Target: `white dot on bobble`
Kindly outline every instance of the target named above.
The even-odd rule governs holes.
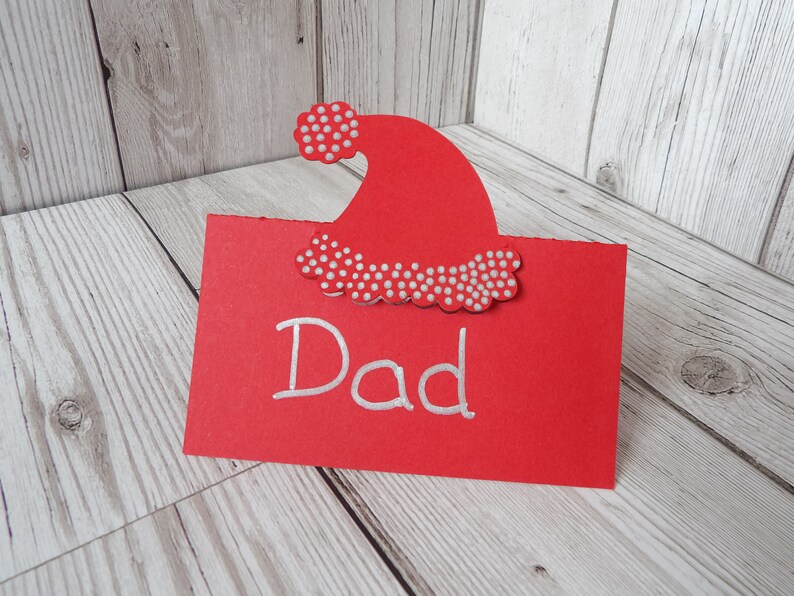
[[[504,255],[503,251],[500,250],[496,252],[496,257],[500,259],[502,259]]]
[[[411,268],[415,271],[417,271],[419,268],[419,264],[415,262],[411,264]]]
[[[327,282],[323,282],[319,285],[321,285],[321,288],[326,289],[330,286],[329,285]]]
[[[377,283],[372,283],[370,287],[372,291],[377,291],[379,286],[378,285]]]
[[[384,279],[383,278],[383,276],[382,272],[378,271],[375,275],[375,279],[380,280]]]
[[[422,272],[418,272],[416,276],[416,279],[420,281],[422,281],[425,277],[425,276]]]
[[[334,132],[332,136],[332,137],[334,140],[338,140],[341,139],[341,134],[338,132]]]
[[[434,293],[436,294],[440,294],[442,290],[443,289],[439,286],[435,286],[433,289]]]
[[[340,130],[344,132],[346,132],[349,130],[349,126],[347,124],[343,124],[340,126]]]
[[[315,273],[318,275],[322,274],[323,270],[321,267],[317,267],[315,270]]]
[[[482,310],[482,306],[479,304],[475,304],[474,307],[474,309],[478,311]]]
[[[317,261],[316,259],[312,259],[309,261],[309,265],[312,267],[316,266],[317,265]]]
[[[333,144],[335,145],[332,145],[331,149],[333,152],[337,152],[340,150],[340,146],[337,144]]]
[[[460,302],[462,302],[464,298],[464,295],[460,293],[459,292],[456,296],[456,300]]]
[[[345,117],[350,118],[352,118],[354,114],[355,113],[351,110],[347,110],[345,113]]]
[[[318,147],[318,149],[320,152],[324,152],[326,151],[326,147],[324,144],[320,144]]]
[[[480,262],[481,262],[483,258],[481,254],[477,254],[476,256],[475,254],[474,260],[479,263]]]
[[[396,263],[394,267],[398,271],[402,269],[403,267],[401,263]]]
[[[352,260],[348,258],[349,259],[345,259],[344,263],[347,267],[348,266],[352,265]]]
[[[504,293],[505,297],[509,298],[510,297],[512,296],[512,292],[509,290],[505,290]]]
[[[505,254],[506,258],[508,259],[512,259],[513,257],[513,252],[511,251],[507,251]]]
[[[486,256],[490,259],[491,257],[492,259],[494,255],[493,251],[487,251]]]
[[[302,273],[307,274],[310,272],[310,268],[308,266],[304,266],[302,269]]]
[[[481,300],[481,302],[483,305],[487,305],[488,303],[488,299],[485,295]]]
[[[319,258],[320,262],[327,262],[328,260],[328,258],[326,254],[321,254]]]
[[[335,278],[335,274],[331,271],[330,271],[326,274],[326,278],[330,280],[334,279]]]
[[[394,271],[391,273],[391,277],[395,279],[397,279],[399,277],[399,273],[398,271]]]
[[[398,288],[403,289],[405,288],[405,282],[401,281],[399,282],[398,283]]]
[[[326,133],[330,133],[332,129],[333,128],[329,125],[327,125],[323,127],[323,131]]]
[[[361,253],[357,253],[354,257],[354,258],[356,261],[360,261],[363,259],[363,255]]]
[[[352,296],[353,299],[357,299],[359,295],[358,292],[353,292],[351,296]]]
[[[358,126],[358,122],[355,120],[351,120],[350,125],[352,128],[356,128]]]
[[[471,306],[473,302],[474,301],[470,298],[468,298],[465,300],[465,304],[468,306]]]
[[[320,126],[317,124],[313,124],[315,125],[312,125],[311,129],[313,132],[317,132],[320,130]]]
[[[432,302],[435,301],[435,297],[434,294],[430,293],[432,294],[428,294],[427,299]]]
[[[427,285],[426,284],[422,284],[420,287],[420,290],[424,293],[426,293],[428,290],[429,289]]]
[[[327,160],[331,160],[334,158],[334,154],[329,152],[330,153],[326,153],[325,158]]]
[[[506,260],[502,260],[499,262],[499,266],[502,268],[506,268],[507,266],[507,262]]]
[[[323,107],[322,105],[317,107],[317,111],[320,115],[321,114],[325,113],[326,110],[324,106]]]
[[[364,280],[368,280],[372,278],[371,277],[370,273],[366,272],[365,272],[362,277]]]
[[[437,269],[438,273],[444,273],[445,269],[445,267],[443,266],[438,266]]]
[[[511,279],[513,278],[509,279],[507,283],[508,285],[508,286],[512,287],[516,286],[516,282],[515,279]]]
[[[392,290],[387,290],[386,295],[386,296],[390,298],[393,297],[394,293]]]
[[[305,259],[306,258],[302,255],[298,255],[296,258],[297,262],[303,262]]]
[[[339,275],[342,277],[346,277],[347,275],[347,271],[343,269],[339,271]]]
[[[452,292],[452,289],[448,287],[445,287],[443,291],[444,294],[450,296]]]
[[[457,272],[457,268],[453,266],[454,267],[450,267],[449,272],[451,275],[455,275]]]
[[[350,133],[351,138],[357,138],[358,136],[358,131],[354,130]]]
[[[309,127],[306,125],[302,125],[300,128],[300,132],[305,133],[309,131]]]
[[[384,273],[385,272],[388,270],[388,265],[384,263],[384,264],[381,265],[381,269]]]
[[[520,261],[518,260],[514,260],[512,264],[513,268],[516,269],[520,266]]]
[[[387,289],[392,287],[392,282],[391,280],[387,280],[383,282],[384,287],[387,288]]]
[[[416,289],[417,287],[417,283],[414,281],[412,281],[408,284],[410,289]]]
[[[447,297],[444,302],[448,305],[451,305],[452,303],[452,299],[448,297]]]
[[[306,256],[310,257],[313,256],[313,251],[311,249],[307,249],[305,252]]]
[[[338,123],[342,121],[342,116],[338,114],[334,116],[334,122],[336,122]]]
[[[508,274],[507,271],[503,271],[500,273],[500,277],[504,279],[506,279],[508,278]]]
[[[339,112],[340,110],[341,109],[339,104],[333,103],[335,104],[332,104],[331,108],[333,112]]]
[[[312,114],[311,114],[307,117],[307,121],[310,122],[315,122],[316,118],[316,116]]]
[[[319,141],[323,141],[325,138],[324,134],[320,133],[318,133],[315,138],[319,143]],[[309,139],[310,141],[310,136]]]
[[[478,269],[483,272],[486,271],[486,265],[485,263],[481,263],[478,265]]]
[[[352,144],[353,143],[349,140],[345,140],[344,142],[343,140],[343,146],[347,148],[349,148]]]
[[[418,291],[417,291],[413,293],[413,298],[418,300],[419,299],[421,298],[421,293]]]
[[[364,268],[363,264],[361,263],[357,263],[355,267],[357,271],[362,271]]]
[[[363,282],[358,282],[357,287],[360,290],[364,288],[365,287],[365,283]]]
[[[352,250],[348,247],[344,247],[342,251],[345,254],[349,254],[351,251]]]
[[[321,123],[325,123],[328,122],[328,117],[324,115],[320,117],[320,121]]]
[[[309,143],[311,140],[311,136],[309,135],[304,135],[303,140],[304,143]]]
[[[309,146],[306,146],[304,150],[306,154],[310,154],[314,151],[313,147]]]
[[[344,283],[340,281],[337,281],[335,285],[336,285],[337,288],[342,289],[344,287]]]

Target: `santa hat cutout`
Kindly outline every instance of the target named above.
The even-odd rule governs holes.
[[[462,153],[451,142],[434,129],[412,118],[386,115],[360,116],[346,103],[317,104],[299,116],[294,134],[304,158],[330,164],[361,151],[368,160],[368,171],[355,197],[335,222],[321,225],[295,260],[301,275],[316,282],[327,296],[346,295],[357,304],[373,304],[381,300],[398,305],[409,301],[422,308],[438,304],[443,311],[452,312],[462,308],[473,313],[486,311],[494,302],[512,299],[519,289],[514,272],[521,264],[520,256],[499,233],[490,200],[477,173]]]

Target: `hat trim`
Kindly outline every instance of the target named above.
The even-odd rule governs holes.
[[[415,262],[378,263],[368,260],[365,253],[343,245],[326,233],[315,233],[311,239],[308,247],[297,254],[294,260],[299,272],[306,279],[315,280],[323,293],[331,298],[346,295],[357,305],[372,305],[382,300],[391,304],[403,304],[409,302],[424,308],[438,305],[443,311],[454,312],[462,309],[472,313],[486,312],[493,303],[510,300],[518,294],[519,286],[514,273],[521,265],[521,257],[515,249],[502,245],[475,252],[467,262],[451,265],[442,261],[431,265]]]

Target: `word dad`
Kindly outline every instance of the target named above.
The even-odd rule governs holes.
[[[350,358],[347,345],[340,331],[326,320],[310,317],[301,317],[284,321],[276,325],[276,330],[281,331],[289,327],[293,328],[293,337],[290,372],[289,389],[275,393],[272,398],[277,399],[317,395],[330,391],[341,384],[349,371]],[[475,413],[468,410],[465,392],[465,352],[466,328],[461,328],[459,334],[457,366],[447,363],[438,364],[427,369],[420,378],[418,389],[419,397],[425,409],[432,413],[440,415],[452,415],[460,413],[466,419],[474,418]],[[354,376],[351,388],[351,396],[358,405],[369,410],[387,410],[400,407],[412,411],[414,406],[408,399],[405,384],[404,369],[392,360],[383,359],[370,362],[359,369]],[[342,358],[342,365],[340,371],[332,381],[314,388],[296,389],[301,325],[315,325],[329,332],[337,342]],[[369,401],[360,395],[359,386],[366,374],[381,368],[386,368],[391,370],[397,381],[399,396],[388,401],[377,402]],[[450,406],[440,406],[432,404],[429,400],[426,391],[426,385],[431,376],[447,371],[457,379],[458,404]]]

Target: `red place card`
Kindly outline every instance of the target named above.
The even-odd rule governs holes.
[[[208,216],[197,332],[184,449],[186,454],[368,470],[609,488],[614,486],[626,248],[622,245],[508,237],[509,246],[521,255],[520,290],[508,302],[494,303],[485,313],[390,304],[385,300],[365,306],[344,297],[329,297],[295,271],[295,257],[322,224],[235,216]]]

